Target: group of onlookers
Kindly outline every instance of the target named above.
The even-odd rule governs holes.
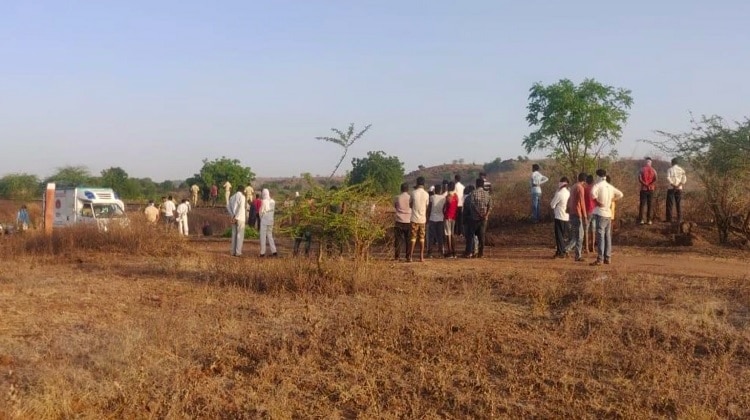
[[[482,173],[473,186],[464,187],[459,174],[454,175],[454,181],[447,181],[430,187],[429,192],[425,190],[425,178],[417,177],[416,184],[410,193],[408,183],[401,184],[401,194],[394,199],[395,217],[395,249],[394,258],[399,261],[403,245],[406,261],[413,261],[416,246],[419,245],[419,260],[424,262],[426,249],[428,258],[432,257],[433,245],[437,248],[439,255],[448,258],[456,258],[456,236],[463,236],[467,238],[462,256],[466,258],[476,257],[483,259],[487,222],[492,204],[490,194],[491,185],[486,179],[486,174]]]

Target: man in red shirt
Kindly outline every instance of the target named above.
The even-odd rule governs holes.
[[[585,246],[586,252],[594,252],[594,247],[596,227],[596,220],[593,216],[593,213],[596,207],[596,202],[591,193],[594,182],[594,177],[591,175],[586,175],[586,183],[584,186],[584,198],[588,223],[585,229],[584,235],[585,237]]]
[[[447,185],[448,195],[447,193],[444,209],[445,226],[446,244],[447,246],[445,256],[447,258],[456,258],[455,245],[453,236],[458,210],[458,197],[455,190],[455,183],[450,181]]]
[[[652,166],[652,161],[650,157],[646,157],[644,166],[640,169],[638,179],[641,187],[640,190],[640,200],[638,221],[641,225],[646,224],[652,225],[652,203],[653,193],[655,189],[657,180],[657,175]],[[646,218],[643,214],[644,207],[646,207]]]
[[[211,202],[211,206],[214,207],[218,196],[218,188],[216,184],[212,184],[210,188],[210,192],[209,197]]]
[[[577,180],[578,182],[571,187],[570,196],[567,205],[567,213],[569,213],[571,230],[570,235],[570,241],[566,249],[566,253],[575,248],[575,261],[579,262],[583,261],[582,254],[582,248],[584,237],[584,232],[585,228],[588,224],[588,212],[586,200],[586,173],[579,173]],[[589,187],[589,196],[591,191]]]
[[[260,212],[262,204],[262,202],[260,194],[256,194],[255,196],[255,200],[253,202],[253,207],[254,205],[256,211],[255,212],[256,217],[255,218],[254,225],[259,232],[260,228]]]

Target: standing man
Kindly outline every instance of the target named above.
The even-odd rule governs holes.
[[[169,195],[164,203],[164,218],[167,229],[171,228],[175,221],[175,216],[176,206],[171,195]]]
[[[417,178],[417,184],[411,195],[410,202],[411,213],[410,222],[411,233],[410,238],[410,251],[407,257],[407,261],[411,262],[414,253],[416,242],[420,242],[420,262],[424,262],[425,234],[425,229],[427,218],[427,208],[429,200],[429,195],[424,188],[425,179],[421,176]]]
[[[476,258],[484,258],[483,254],[485,242],[487,223],[491,207],[491,199],[489,194],[484,188],[484,180],[478,177],[475,183],[475,189],[469,197],[471,201],[470,205],[471,217],[471,235],[465,240],[472,241],[475,236],[478,238],[478,248],[476,251]]]
[[[541,220],[540,204],[542,191],[540,186],[550,180],[539,172],[540,168],[539,164],[533,164],[532,167],[531,181],[532,215],[532,222],[536,223]]]
[[[588,219],[588,223],[585,227],[585,248],[586,252],[595,252],[596,220],[594,216],[594,211],[596,208],[596,202],[591,193],[594,183],[594,175],[586,175],[586,183],[584,186],[584,199],[586,206],[587,215]]]
[[[444,241],[445,219],[444,213],[446,200],[446,193],[442,191],[442,184],[436,184],[434,193],[430,198],[430,207],[428,229],[429,230],[428,235],[429,238],[427,248],[428,248],[427,253],[429,259],[432,255],[432,245],[434,242],[437,246],[441,256],[445,255]]]
[[[181,200],[181,202],[176,208],[176,221],[178,225],[178,233],[187,237],[189,233],[188,222],[188,213],[190,208],[189,205],[189,200],[185,198]]]
[[[200,188],[197,184],[193,184],[190,189],[191,191],[192,206],[193,208],[197,208],[198,199],[200,190]]]
[[[492,187],[491,182],[487,180],[487,176],[486,172],[481,172],[480,171],[479,176],[484,182],[484,190],[491,194],[492,191]]]
[[[249,184],[244,188],[244,195],[248,204],[249,203],[251,202],[254,196],[254,191],[253,187]],[[250,208],[253,206],[247,205],[248,214],[248,218],[246,219],[246,223],[252,220],[250,217],[249,213],[251,213]]]
[[[585,261],[582,257],[582,249],[585,235],[583,234],[588,225],[587,211],[585,197],[586,173],[579,173],[577,180],[578,182],[573,185],[570,192],[570,196],[568,201],[567,212],[569,216],[571,228],[571,235],[569,243],[566,250],[566,253],[575,248],[575,262]]]
[[[590,265],[595,266],[611,263],[611,249],[612,245],[611,238],[611,214],[612,202],[618,200],[623,197],[623,193],[606,181],[606,171],[602,169],[598,169],[596,173],[599,179],[597,183],[592,188],[591,196],[595,199],[597,206],[593,214],[596,219],[597,241],[597,259]]]
[[[232,236],[230,252],[232,256],[238,257],[242,255],[242,251],[244,240],[245,228],[247,212],[247,200],[244,194],[242,185],[240,186],[237,191],[229,200],[227,207],[228,212],[232,218]]]
[[[395,236],[395,251],[394,258],[397,262],[400,257],[401,244],[403,243],[405,258],[409,259],[409,249],[411,225],[411,209],[410,205],[411,197],[408,191],[409,188],[407,183],[402,183],[400,187],[401,193],[394,198],[395,220],[395,224],[394,228]]]
[[[457,210],[458,198],[455,192],[455,186],[454,182],[449,182],[447,185],[447,191],[445,206],[444,205],[445,234],[447,246],[446,258],[456,258],[455,245],[453,238],[457,214]]]
[[[638,179],[640,184],[640,199],[638,220],[641,225],[646,224],[652,225],[652,203],[653,193],[655,189],[657,180],[657,175],[652,166],[652,161],[650,157],[646,157],[644,165],[640,170]],[[644,218],[643,214],[644,206],[646,207],[646,217]]]
[[[461,182],[461,176],[457,172],[454,176],[454,187],[456,195],[458,200],[455,227],[454,234],[458,236],[462,236],[464,232],[463,223],[463,214],[464,198],[465,187]]]
[[[16,222],[18,227],[21,231],[25,231],[29,229],[30,224],[30,218],[28,213],[27,206],[23,203],[17,213],[17,217]]]
[[[225,196],[226,206],[227,204],[228,206],[232,188],[231,182],[230,184],[229,180],[226,180],[224,184],[223,183],[223,187],[225,191]]]
[[[159,216],[159,209],[156,208],[153,200],[149,200],[148,204],[144,211],[145,216],[147,221],[151,224],[156,224],[158,220]]]
[[[211,206],[215,208],[216,201],[218,197],[218,187],[216,184],[212,184],[210,188],[210,192],[209,197],[211,202]]]
[[[556,252],[553,258],[563,258],[567,257],[567,248],[564,239],[569,219],[569,215],[567,209],[570,193],[568,189],[568,183],[569,181],[567,177],[562,177],[559,182],[558,189],[552,199],[550,205],[554,213],[554,230],[556,246]]]
[[[666,222],[672,222],[672,211],[673,207],[676,208],[677,222],[682,222],[681,205],[681,195],[684,185],[687,181],[685,171],[678,165],[679,159],[674,157],[671,161],[671,166],[667,173],[667,179],[669,183],[669,188],[667,192],[666,213]]]

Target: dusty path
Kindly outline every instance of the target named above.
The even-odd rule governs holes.
[[[552,259],[553,249],[545,247],[522,247],[486,247],[486,259],[445,259],[441,258],[427,259],[423,264],[429,267],[429,271],[442,272],[450,267],[459,266],[483,271],[501,268],[565,270],[615,271],[619,273],[648,273],[691,278],[745,278],[750,280],[750,261],[746,258],[720,258],[701,255],[686,248],[668,248],[653,250],[638,247],[620,246],[615,248],[612,265],[595,267],[588,264],[595,259],[594,254],[585,254],[586,262],[574,262],[572,258],[566,259]],[[211,254],[228,254],[229,241],[194,241],[196,249]],[[245,242],[245,258],[251,261],[257,259],[258,249],[258,240]],[[278,244],[280,258],[291,258],[291,243],[283,240]],[[406,264],[405,262],[395,263],[384,251],[375,254],[375,259],[388,264]],[[422,264],[414,262],[410,265],[415,269]]]

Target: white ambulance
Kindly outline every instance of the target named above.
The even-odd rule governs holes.
[[[53,227],[71,226],[80,223],[96,223],[100,230],[107,231],[110,223],[118,223],[122,225],[128,225],[124,204],[111,188],[99,188],[77,187],[75,188],[56,188],[54,196],[54,218]]]

